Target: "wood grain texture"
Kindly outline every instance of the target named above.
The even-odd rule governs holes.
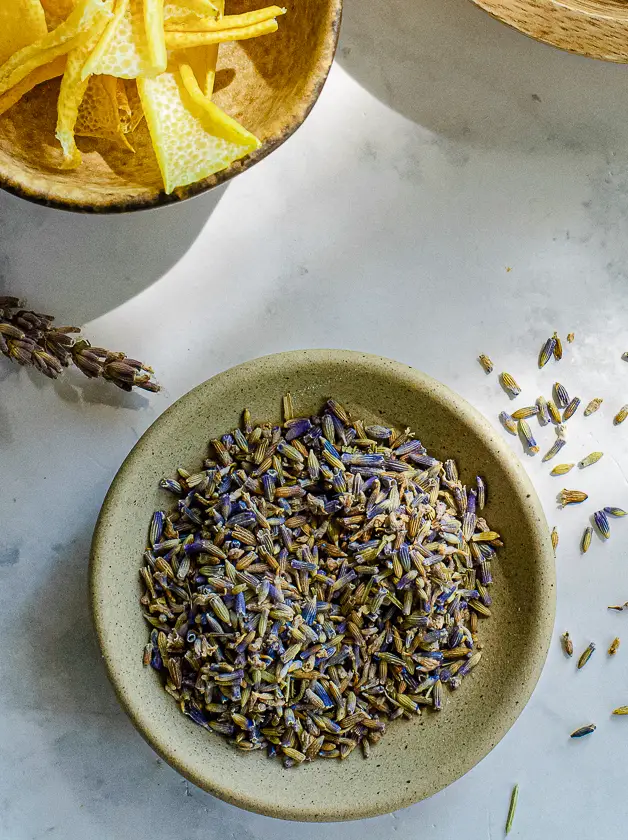
[[[279,31],[271,36],[222,45],[220,52],[214,102],[260,138],[262,145],[260,149],[221,172],[170,195],[165,194],[145,121],[133,134],[134,154],[105,141],[77,138],[84,162],[74,171],[60,171],[61,151],[55,140],[56,106],[60,80],[53,80],[35,88],[0,118],[0,187],[20,196],[50,206],[70,210],[99,213],[131,211],[173,203],[201,193],[228,180],[255,164],[284,142],[304,121],[319,96],[335,54],[341,18],[342,0],[297,0],[287,4],[288,13],[281,18]],[[237,14],[259,8],[257,0],[228,0],[228,13]]]
[[[620,63],[628,63],[628,3],[621,0],[526,0],[472,0],[475,4],[499,20],[538,40],[571,52],[594,58]]]

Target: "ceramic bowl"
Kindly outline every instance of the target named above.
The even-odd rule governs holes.
[[[260,149],[215,175],[169,195],[165,193],[145,121],[134,133],[135,155],[106,142],[78,138],[78,143],[83,152],[83,162],[77,170],[63,171],[58,168],[61,157],[60,150],[54,138],[59,80],[50,81],[34,89],[0,118],[0,186],[22,197],[63,209],[90,212],[117,212],[148,208],[186,199],[227,181],[249,168],[277,148],[302,124],[319,96],[334,57],[340,25],[342,0],[299,0],[288,5],[288,13],[280,19],[279,31],[272,35],[220,46],[214,102],[258,136],[263,143]],[[227,0],[229,14],[237,14],[261,7],[257,0]]]
[[[571,52],[593,58],[622,63],[628,62],[628,6],[624,0],[472,0],[475,4],[503,22],[538,40]]]
[[[416,370],[390,360],[354,352],[323,350],[290,352],[258,359],[217,375],[180,399],[149,428],[124,462],[106,497],[94,535],[91,563],[91,598],[94,620],[108,672],[119,699],[141,734],[165,760],[191,781],[220,798],[258,813],[295,820],[332,821],[369,817],[401,808],[435,793],[468,771],[495,746],[516,720],[533,691],[545,659],[553,627],[555,596],[554,559],[543,511],[524,470],[493,428],[467,403],[443,385]],[[254,417],[280,422],[281,395],[290,390],[298,414],[314,413],[332,394],[360,418],[397,427],[411,426],[434,456],[456,458],[463,481],[470,482],[481,473],[488,486],[487,521],[502,534],[505,542],[495,573],[493,618],[481,623],[484,659],[456,692],[449,693],[444,711],[392,723],[367,762],[356,750],[345,762],[319,761],[289,771],[260,752],[243,754],[185,718],[161,686],[156,671],[142,666],[142,653],[149,633],[140,612],[138,572],[151,514],[172,501],[157,485],[161,477],[172,475],[177,464],[196,469],[206,455],[208,440],[236,426],[245,405]]]

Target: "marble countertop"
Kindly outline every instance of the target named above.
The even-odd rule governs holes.
[[[596,539],[585,558],[577,547],[588,513],[604,504],[628,507],[628,426],[613,427],[612,415],[628,398],[628,366],[620,357],[628,347],[628,70],[560,53],[508,30],[463,0],[390,0],[385,5],[348,0],[337,63],[316,108],[301,131],[272,156],[222,189],[178,207],[128,217],[83,218],[34,206],[0,194],[0,292],[22,293],[34,307],[85,325],[91,340],[151,362],[166,390],[159,395],[128,394],[71,376],[56,385],[0,361],[0,639],[0,840],[136,838],[140,840],[293,840],[343,840],[438,837],[501,838],[512,784],[521,785],[513,838],[624,838],[628,809],[625,793],[627,722],[608,713],[628,701],[628,614],[607,612],[606,605],[628,600],[627,522],[615,521],[609,543]],[[366,824],[290,825],[240,811],[192,787],[155,756],[119,709],[100,662],[87,608],[87,558],[94,521],[113,474],[142,432],[174,400],[205,378],[247,359],[284,349],[341,346],[385,355],[416,366],[451,386],[494,421],[507,402],[494,377],[486,377],[474,359],[483,351],[518,378],[530,399],[547,390],[556,375],[581,398],[605,397],[598,415],[570,420],[569,461],[600,448],[605,460],[570,482],[591,494],[586,507],[558,511],[554,497],[562,480],[550,478],[539,458],[523,458],[546,508],[549,523],[559,527],[557,624],[547,664],[535,694],[514,728],[478,767],[433,799]],[[577,334],[559,368],[536,369],[537,350],[553,329]],[[563,657],[557,639],[568,628],[578,651],[595,639],[599,650],[582,673]],[[596,721],[598,732],[580,742],[567,738],[574,727]],[[625,636],[625,646],[612,661],[604,652],[614,635]],[[552,431],[538,435],[549,448]]]

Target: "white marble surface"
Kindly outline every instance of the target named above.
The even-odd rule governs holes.
[[[32,305],[87,324],[92,339],[152,362],[167,390],[156,397],[126,396],[73,376],[57,386],[0,362],[0,840],[135,838],[139,840],[313,838],[463,837],[469,840],[501,837],[511,785],[518,780],[521,791],[513,838],[624,838],[628,807],[625,791],[628,721],[609,718],[609,710],[628,701],[628,614],[606,612],[607,604],[628,599],[627,522],[613,522],[613,539],[605,546],[596,537],[586,559],[577,546],[588,513],[605,503],[628,507],[628,427],[613,428],[612,413],[628,399],[626,312],[628,300],[628,69],[572,57],[530,41],[478,12],[465,0],[348,0],[338,62],[311,118],[289,143],[226,189],[179,207],[127,218],[79,218],[0,196],[0,288],[27,295]],[[117,467],[141,433],[170,402],[212,374],[251,357],[291,348],[336,347],[370,350],[415,365],[450,385],[493,419],[506,402],[493,377],[485,377],[474,359],[482,351],[518,377],[530,399],[550,387],[555,371],[535,369],[539,345],[552,329],[577,333],[559,369],[562,382],[585,400],[597,394],[607,399],[599,415],[570,421],[569,461],[597,447],[607,452],[603,462],[567,482],[591,493],[586,507],[557,511],[554,496],[562,483],[535,459],[525,459],[552,523],[559,525],[557,635],[536,694],[514,728],[489,756],[468,775],[426,803],[363,824],[296,826],[241,812],[187,785],[154,755],[120,711],[101,667],[88,614],[86,589],[88,544],[100,504]],[[569,627],[578,650],[594,638],[600,649],[581,674],[560,654],[558,633]],[[592,720],[599,730],[587,740],[572,743],[567,733]],[[610,662],[604,649],[615,634],[625,635],[625,648]],[[549,447],[551,431],[538,436]]]

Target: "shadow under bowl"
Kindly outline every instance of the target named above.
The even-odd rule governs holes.
[[[628,63],[628,8],[624,0],[552,0],[471,0],[479,7],[501,21],[537,40],[576,54],[618,63]]]
[[[446,387],[414,369],[387,359],[348,351],[320,350],[289,352],[258,359],[221,373],[188,393],[161,416],[136,444],[113,482],[103,506],[93,540],[90,572],[92,612],[108,673],[120,701],[141,734],[165,760],[195,784],[222,799],[257,813],[294,820],[331,821],[365,818],[395,810],[434,794],[467,772],[492,749],[514,723],[532,693],[543,667],[552,631],[555,605],[555,568],[548,528],[538,499],[523,468],[498,435],[474,409]],[[411,427],[433,456],[456,459],[462,480],[470,485],[480,473],[488,484],[487,520],[506,542],[494,567],[492,618],[479,624],[484,658],[458,690],[448,694],[444,711],[393,722],[367,762],[356,751],[343,762],[320,760],[290,771],[261,752],[241,754],[220,737],[210,734],[182,715],[173,699],[163,691],[157,672],[142,666],[142,654],[149,632],[140,611],[138,571],[152,512],[173,502],[157,483],[181,465],[194,470],[206,456],[208,441],[238,425],[242,409],[248,406],[254,419],[280,422],[281,395],[290,390],[298,416],[314,413],[333,395],[356,417],[398,428]]]
[[[278,147],[303,123],[319,96],[333,61],[340,27],[342,0],[300,0],[288,6],[288,13],[279,20],[279,31],[269,36],[220,45],[214,102],[260,138],[262,145],[257,151],[206,179],[166,195],[145,120],[132,135],[135,154],[102,140],[77,139],[84,159],[78,170],[60,171],[61,151],[55,139],[56,111],[60,80],[47,82],[35,88],[0,118],[0,186],[21,197],[50,206],[68,210],[101,213],[120,212],[150,208],[187,199],[225,182],[254,165]],[[260,7],[254,0],[228,0],[228,14],[239,14]]]

